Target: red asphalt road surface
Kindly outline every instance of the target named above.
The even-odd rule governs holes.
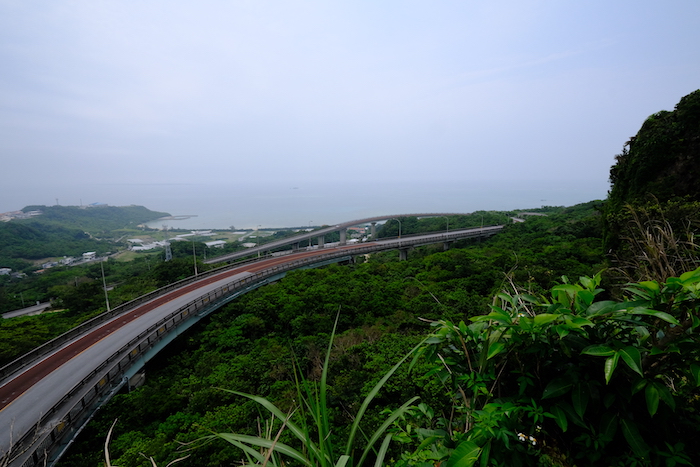
[[[324,254],[328,251],[318,250],[317,251],[303,252],[264,260],[237,268],[200,280],[168,293],[140,306],[89,332],[72,343],[32,366],[0,388],[0,410],[6,407],[27,390],[56,369],[121,327],[160,306],[174,299],[201,287],[231,276],[245,272],[255,273],[268,268],[295,260]],[[352,249],[352,247],[345,247],[342,249]]]

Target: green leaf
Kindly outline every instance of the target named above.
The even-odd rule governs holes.
[[[542,326],[550,323],[556,320],[560,316],[557,314],[549,314],[543,313],[545,314],[539,314],[534,317],[534,324],[537,326]]]
[[[617,414],[610,412],[605,412],[601,418],[600,433],[604,436],[609,440],[612,440],[617,430],[617,426],[618,418]]]
[[[568,422],[565,411],[557,405],[551,409],[551,413],[554,417],[554,419],[559,426],[563,432],[566,432],[568,427]]]
[[[680,278],[679,278],[682,283],[686,286],[692,284],[696,282],[700,282],[700,267],[698,269],[681,274]]]
[[[644,459],[648,454],[648,447],[641,436],[636,425],[632,421],[622,418],[620,422],[623,434],[625,438],[635,454]]]
[[[650,291],[655,292],[659,292],[660,290],[660,285],[655,281],[643,281],[638,283],[638,286],[640,286]]]
[[[654,384],[647,384],[645,391],[646,403],[649,414],[653,417],[657,411],[660,399],[660,395],[658,390]]]
[[[488,346],[489,347],[488,351],[487,360],[490,359],[495,356],[502,352],[505,347],[505,344],[501,342],[495,342]]]
[[[445,341],[445,338],[442,336],[435,336],[435,335],[426,339],[426,344],[439,344]]]
[[[654,384],[659,393],[660,398],[674,411],[676,407],[675,400],[673,396],[667,386],[663,384],[658,382],[654,382]]]
[[[410,399],[399,408],[391,412],[391,414],[375,431],[367,442],[359,462],[358,465],[363,465],[365,458],[371,451],[376,442],[388,429],[394,422],[396,420],[401,417],[407,412],[414,402],[418,400],[420,396],[415,396]]]
[[[468,327],[464,321],[460,321],[458,325],[461,334],[466,335],[468,334]]]
[[[576,425],[582,428],[588,429],[587,425],[578,415],[571,405],[571,404],[562,401],[557,404],[557,407],[561,408],[566,414],[568,421],[572,422]]]
[[[636,307],[631,310],[631,314],[638,315],[646,315],[653,316],[674,325],[680,325],[676,318],[667,313],[655,310],[645,308],[641,307]]]
[[[482,451],[480,457],[480,467],[487,467],[490,456],[491,444],[491,440],[490,440],[483,446]]]
[[[564,377],[560,377],[554,379],[548,384],[543,393],[542,399],[546,399],[556,397],[564,394],[570,390],[573,385],[573,383],[570,378]]]
[[[623,360],[630,368],[641,376],[643,375],[641,364],[641,356],[639,351],[635,347],[631,346],[628,346],[623,349],[619,351],[619,353]]]
[[[496,311],[494,311],[485,316],[485,318],[506,324],[512,323],[512,320],[509,314],[503,310],[499,309]]]
[[[392,435],[390,434],[385,437],[385,438],[380,447],[375,463],[375,467],[382,467],[384,464],[384,459],[388,450],[389,445],[392,439]],[[350,456],[342,455],[340,460],[344,459],[343,466],[339,465],[340,461],[336,464],[336,467],[343,467],[350,460]]]
[[[700,386],[700,365],[694,364],[692,364],[690,368],[691,372],[693,376],[694,382],[696,386]]]
[[[594,299],[595,298],[593,293],[587,290],[583,290],[579,292],[578,291],[577,297],[581,299],[586,307],[590,306]]]
[[[611,356],[615,354],[615,351],[610,347],[606,345],[592,345],[583,349],[580,353],[595,356]]]
[[[588,387],[582,384],[577,384],[573,389],[572,394],[572,398],[573,406],[577,414],[582,418],[586,410],[587,405],[589,400],[589,392]]]
[[[608,384],[615,370],[618,363],[619,357],[619,353],[614,353],[614,355],[607,358],[604,364],[604,373],[606,381],[606,384]]]
[[[478,458],[481,450],[476,444],[467,440],[461,442],[454,450],[448,459],[446,467],[472,467]]]
[[[607,313],[612,312],[619,308],[619,303],[612,301],[600,301],[591,304],[586,311],[586,315],[593,316]]]

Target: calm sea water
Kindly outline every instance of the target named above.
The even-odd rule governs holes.
[[[605,198],[608,187],[607,182],[495,182],[473,181],[456,183],[413,183],[381,182],[311,183],[295,185],[273,184],[87,184],[77,187],[46,187],[40,191],[3,199],[0,212],[18,209],[31,204],[54,205],[57,197],[60,205],[83,205],[98,202],[117,206],[134,204],[176,215],[196,215],[186,220],[155,221],[149,225],[159,228],[166,225],[172,228],[201,229],[292,227],[329,224],[378,215],[435,212],[467,213],[479,210],[506,210],[535,208],[543,205],[564,206]]]

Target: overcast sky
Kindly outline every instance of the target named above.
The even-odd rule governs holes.
[[[700,3],[696,0],[404,1],[295,1],[0,0],[0,182],[4,191],[60,183],[80,183],[87,179],[117,183],[167,183],[259,180],[299,183],[310,180],[476,180],[547,179],[606,180],[614,157],[650,114],[673,107],[681,97],[700,87]]]

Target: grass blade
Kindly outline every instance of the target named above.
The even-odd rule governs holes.
[[[263,438],[253,436],[228,433],[221,433],[216,435],[227,441],[234,444],[232,441],[237,441],[241,443],[246,443],[250,445],[271,449],[275,451],[288,456],[298,461],[304,465],[311,467],[312,464],[307,457],[297,450],[286,444]]]
[[[345,454],[350,456],[359,425],[362,418],[369,405],[387,381],[409,357],[423,345],[424,341],[422,341],[409,352],[385,374],[365,398],[352,424],[347,443]]]

